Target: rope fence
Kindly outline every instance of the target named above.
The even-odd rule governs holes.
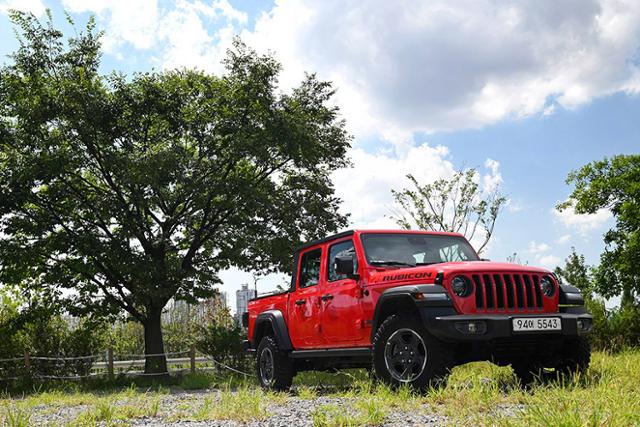
[[[105,355],[70,356],[32,356],[27,352],[21,357],[16,357],[0,359],[0,384],[3,382],[24,379],[53,380],[79,380],[90,378],[106,377],[112,379],[116,376],[148,377],[175,374],[194,373],[198,370],[208,370],[221,368],[228,371],[245,376],[252,375],[228,365],[210,356],[198,355],[194,347],[187,351],[161,353],[155,354],[121,354],[116,358],[112,349],[108,349]],[[166,357],[167,368],[178,367],[162,373],[147,373],[139,368],[144,368],[147,358]],[[65,372],[65,374],[55,374],[56,371]],[[45,364],[46,366],[35,366],[39,364]],[[212,364],[216,366],[203,366]],[[70,370],[73,374],[67,374]]]

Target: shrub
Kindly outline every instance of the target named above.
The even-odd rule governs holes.
[[[611,312],[608,319],[609,327],[609,346],[605,346],[614,351],[618,351],[626,349],[630,347],[640,347],[640,307],[635,305],[629,305],[623,306]]]
[[[197,343],[197,347],[199,351],[210,356],[219,361],[230,365],[237,368],[246,368],[249,362],[249,359],[243,350],[242,343],[245,335],[243,329],[234,324],[220,324],[210,323],[200,329],[200,337]]]
[[[106,328],[103,322],[87,319],[76,319],[63,317],[56,306],[34,298],[28,306],[15,294],[5,291],[0,294],[0,334],[3,338],[0,342],[0,359],[22,357],[26,351],[33,357],[64,358],[94,355],[103,351],[105,346]],[[29,376],[61,376],[88,375],[94,359],[58,360],[46,360],[32,359]],[[6,378],[26,376],[25,365],[23,359],[12,362],[0,362],[0,378]]]

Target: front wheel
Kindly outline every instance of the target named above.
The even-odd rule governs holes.
[[[543,383],[563,378],[569,378],[576,374],[584,374],[587,370],[590,363],[591,349],[588,339],[584,337],[576,337],[578,338],[567,339],[562,347],[561,351],[556,362],[550,366],[540,361],[527,359],[515,361],[512,365],[513,370],[522,385],[526,387],[530,386],[536,379]]]
[[[385,320],[379,328],[373,341],[373,357],[374,367],[377,377],[393,387],[405,384],[420,390],[444,383],[452,365],[450,348],[429,334],[418,319],[396,315],[392,315]]]
[[[289,389],[292,383],[293,375],[293,366],[292,362],[285,354],[281,352],[275,340],[272,336],[264,336],[261,341],[256,352],[256,364],[257,376],[261,386],[266,389],[278,391],[285,391]]]

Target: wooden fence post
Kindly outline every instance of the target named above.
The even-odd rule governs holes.
[[[114,367],[113,352],[113,348],[109,347],[107,353],[107,365],[108,377],[111,381],[114,377]]]
[[[31,375],[31,368],[30,357],[29,352],[25,350],[24,353],[25,377],[26,376],[28,379]]]
[[[196,371],[196,359],[195,361],[196,354],[196,350],[194,346],[192,346],[190,350],[190,369],[192,374],[194,374]]]

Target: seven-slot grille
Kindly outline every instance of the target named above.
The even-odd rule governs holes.
[[[477,311],[493,311],[497,310],[514,311],[525,310],[529,311],[534,310],[542,310],[543,306],[540,284],[540,276],[535,274],[509,273],[503,273],[499,274],[491,273],[471,274],[475,289],[475,298]]]

